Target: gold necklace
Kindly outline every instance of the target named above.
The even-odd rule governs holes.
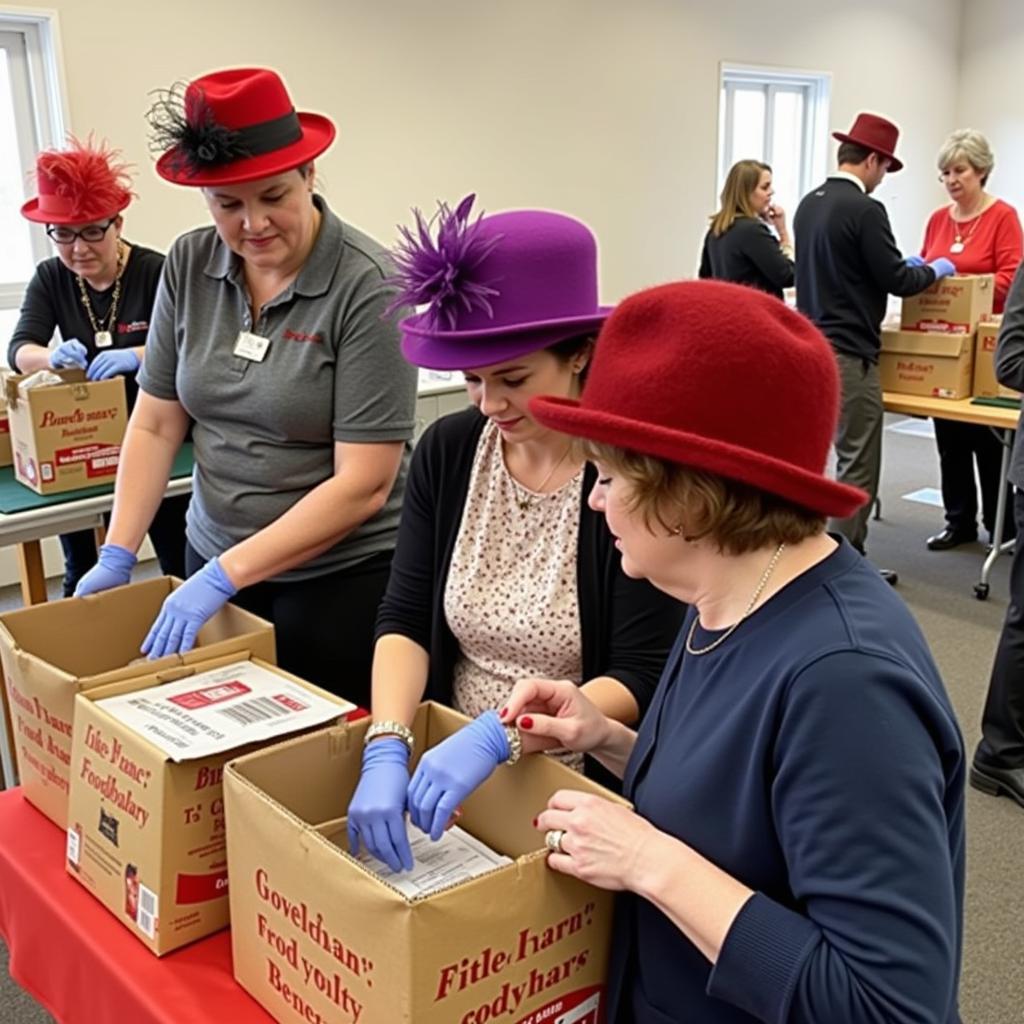
[[[515,485],[515,500],[520,511],[525,512],[540,504],[547,495],[543,492],[545,487],[568,456],[572,446],[569,445],[552,467],[534,493],[530,493],[527,488],[516,480],[509,470],[509,476]]]
[[[984,198],[977,214],[971,219],[959,222],[954,219],[952,209],[949,214],[953,226],[954,234],[954,241],[950,246],[950,252],[956,254],[962,253],[976,229],[985,210],[985,200]],[[965,236],[961,235],[962,226],[968,223],[972,226]]]
[[[764,590],[785,548],[785,543],[780,543],[770,561],[751,597],[745,610],[739,619],[714,641],[702,648],[694,648],[692,642],[699,619],[699,614],[694,617],[686,641],[686,652],[695,656],[703,655],[715,649],[729,637],[750,614]]]
[[[126,248],[119,239],[118,244],[118,256],[113,294],[109,311],[107,316],[102,323],[98,320],[94,313],[83,278],[78,274],[77,281],[81,300],[94,333],[94,344],[97,349],[110,348],[113,344],[111,329],[115,323],[122,285],[122,277],[124,269]]]

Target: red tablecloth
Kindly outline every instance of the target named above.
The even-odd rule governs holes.
[[[273,1019],[233,981],[229,931],[224,931],[157,959],[129,931],[65,872],[65,835],[14,790],[0,792],[0,932],[9,946],[11,976],[63,1024],[273,1024]]]

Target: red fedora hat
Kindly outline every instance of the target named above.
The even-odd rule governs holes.
[[[163,93],[147,114],[151,129],[151,147],[164,151],[155,164],[159,175],[170,182],[194,186],[224,185],[252,181],[296,168],[324,152],[336,136],[333,123],[322,115],[296,111],[281,77],[273,70],[244,68],[212,72],[183,86],[179,84]]]
[[[94,146],[91,138],[84,144],[71,136],[65,150],[47,150],[37,154],[35,174],[38,194],[21,207],[22,216],[33,222],[63,225],[86,224],[115,216],[128,206],[132,200],[131,182],[126,165],[118,160],[118,153],[104,145]]]
[[[849,133],[833,132],[833,138],[841,142],[854,143],[888,158],[890,162],[888,171],[894,173],[902,169],[903,164],[895,155],[895,149],[899,136],[899,129],[895,124],[880,116],[868,113],[859,113]]]
[[[837,421],[840,391],[836,358],[827,340],[808,320],[773,297],[752,288],[718,281],[693,281],[657,286],[627,298],[613,311],[599,335],[581,400],[538,396],[529,402],[530,411],[540,423],[554,430],[627,449],[739,481],[826,516],[845,517],[868,501],[865,492],[825,477],[825,468]]]

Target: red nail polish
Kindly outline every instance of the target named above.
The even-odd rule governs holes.
[[[533,728],[533,722],[532,717],[528,716],[522,716],[519,720],[519,725],[521,729],[529,730]]]
[[[532,821],[533,827],[537,829],[538,822],[538,818],[534,817]]]
[[[508,707],[503,707],[499,712],[499,718],[504,719],[508,713]]]

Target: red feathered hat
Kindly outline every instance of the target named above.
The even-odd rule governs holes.
[[[119,153],[104,146],[94,147],[91,138],[84,144],[71,137],[67,150],[45,150],[37,156],[36,173],[38,196],[25,203],[21,209],[22,215],[33,222],[65,225],[84,224],[113,217],[128,206],[133,196],[130,187],[131,180],[125,164],[118,161]]]
[[[581,401],[540,396],[529,403],[536,420],[554,430],[635,451],[745,483],[824,515],[846,517],[867,501],[865,492],[824,477],[824,472],[837,421],[840,390],[835,355],[825,338],[808,320],[773,297],[752,288],[716,281],[695,281],[664,285],[641,292],[620,303],[600,332]]]
[[[335,137],[335,127],[329,119],[316,113],[296,112],[281,76],[270,69],[244,68],[214,72],[166,91],[148,112],[153,148],[164,150],[155,166],[160,177],[181,185],[204,186],[236,184],[267,177],[300,167],[326,150]]]

